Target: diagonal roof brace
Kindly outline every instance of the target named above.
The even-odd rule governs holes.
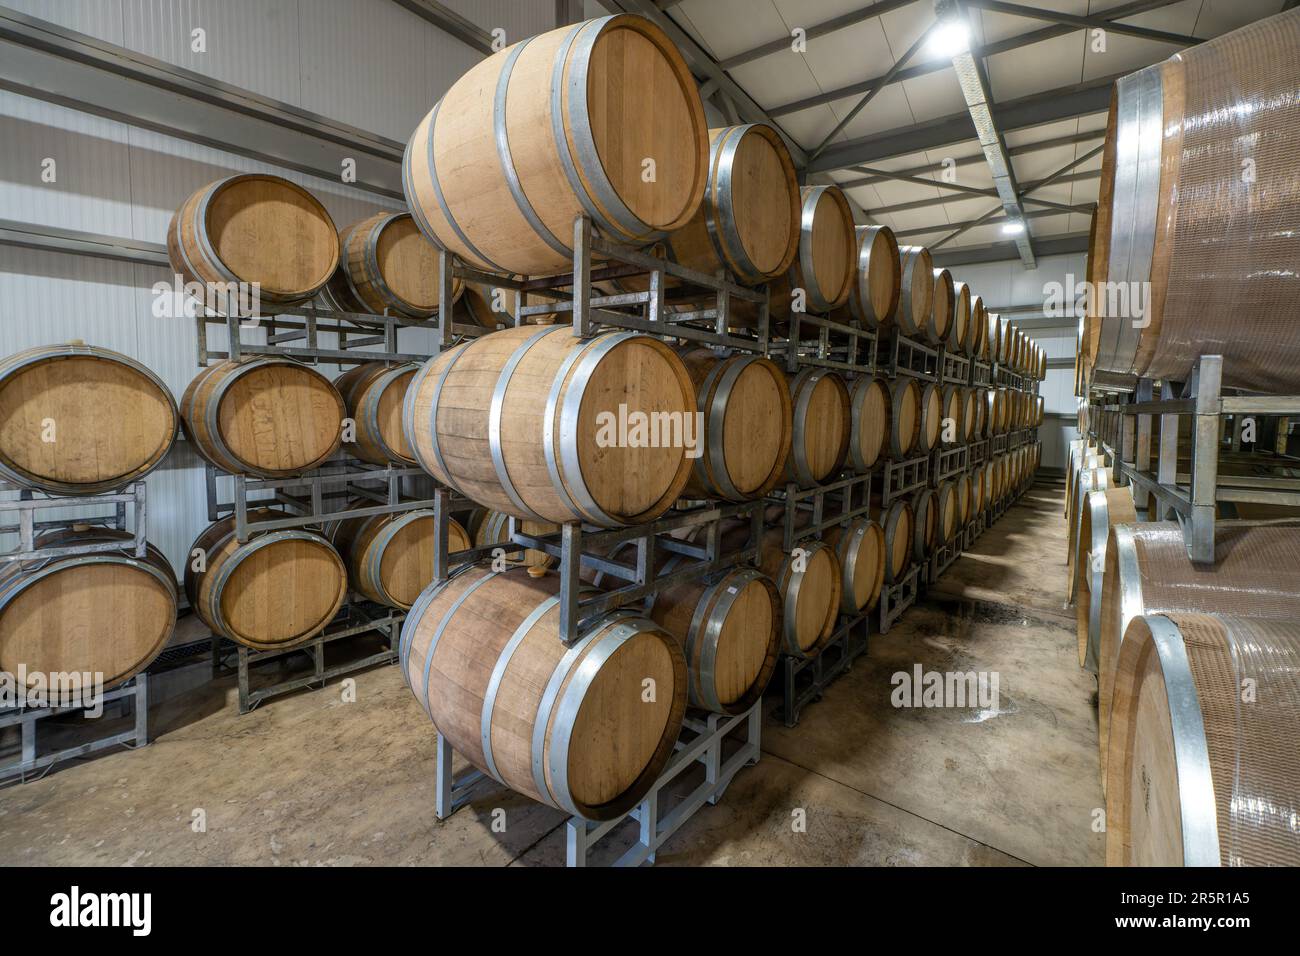
[[[1031,268],[1036,264],[1026,224],[1027,220],[1019,195],[1019,190],[1005,145],[994,120],[991,108],[992,101],[977,50],[973,50],[967,39],[955,45],[951,55],[954,71],[992,177],[993,183],[1009,225],[1019,224],[1021,230],[1013,237],[1025,267]],[[934,0],[935,12],[940,23],[951,27],[954,32],[963,36],[969,36],[960,0]]]

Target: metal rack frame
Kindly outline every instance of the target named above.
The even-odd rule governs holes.
[[[941,373],[940,349],[910,338],[895,330],[879,343],[888,357],[883,362],[879,346],[876,359],[881,373],[888,377],[907,375],[928,381],[939,382]]]
[[[1186,384],[1164,383],[1159,400],[1155,396],[1155,382],[1139,379],[1137,393],[1127,402],[1109,407],[1119,415],[1120,447],[1107,449],[1114,459],[1119,483],[1132,483],[1136,502],[1141,509],[1154,496],[1166,514],[1173,514],[1182,526],[1189,558],[1194,564],[1213,565],[1215,550],[1216,507],[1218,502],[1245,502],[1300,506],[1300,479],[1264,476],[1232,477],[1219,475],[1219,458],[1228,419],[1252,416],[1300,416],[1300,396],[1254,395],[1225,395],[1222,384],[1223,358],[1219,355],[1203,355],[1196,363]],[[1193,416],[1191,468],[1185,484],[1178,473],[1178,417]],[[1161,416],[1160,440],[1153,472],[1151,440],[1152,417]],[[1093,427],[1104,427],[1104,419]]]
[[[877,368],[878,352],[878,335],[874,332],[838,322],[825,316],[794,312],[791,317],[788,338],[772,341],[771,351],[784,357],[787,371],[793,373],[801,368],[815,366],[861,374],[874,374]],[[801,334],[805,325],[813,326],[817,334],[815,341],[806,339]]]
[[[20,729],[20,752],[18,757],[0,765],[0,785],[12,782],[26,782],[31,774],[45,771],[55,764],[121,745],[137,748],[149,745],[148,726],[148,678],[142,671],[123,684],[104,693],[97,699],[103,704],[119,701],[132,703],[134,722],[130,729],[95,737],[81,744],[40,754],[38,746],[38,721],[49,717],[86,711],[83,706],[17,707],[0,709],[0,730],[17,725]]]
[[[319,468],[301,475],[269,479],[228,473],[205,461],[205,479],[209,522],[234,514],[237,539],[244,544],[256,532],[321,525],[328,521],[384,514],[395,514],[433,507],[434,499],[401,499],[400,480],[407,477],[429,477],[419,466],[375,465],[352,458],[338,458],[325,463]],[[287,508],[292,516],[249,521],[248,510],[272,505]],[[356,499],[368,499],[376,504],[330,511],[326,503]],[[217,483],[222,476],[232,479],[233,496],[230,501],[221,501]],[[272,491],[275,496],[264,500],[250,498],[254,493]],[[383,481],[383,492],[365,485]]]
[[[825,530],[869,513],[871,508],[871,488],[874,472],[854,475],[811,488],[801,489],[794,483],[787,484],[784,490],[770,493],[767,502],[783,505],[786,510],[782,519],[783,537],[783,550],[788,553],[801,541],[820,536]],[[800,510],[811,511],[811,522],[803,528],[796,528],[796,520]]]
[[[891,585],[886,583],[882,588],[878,604],[880,634],[886,634],[905,611],[914,605],[919,595],[921,566],[914,563],[905,574],[902,580]]]
[[[929,475],[930,455],[926,454],[914,458],[895,461],[887,459],[881,467],[882,484],[881,489],[881,505],[886,508],[895,500],[927,486]]]
[[[989,459],[990,451],[990,440],[986,438],[978,441],[970,442],[966,446],[968,450],[968,467],[973,468],[982,464]]]
[[[992,370],[993,366],[989,363],[974,359],[970,362],[970,375],[969,384],[973,387],[980,387],[987,388],[992,386]]]
[[[954,352],[942,347],[939,351],[940,381],[946,384],[969,385],[971,378],[971,371],[972,359],[963,353]]]
[[[541,278],[497,276],[473,269],[445,250],[439,255],[440,306],[436,324],[438,348],[450,347],[459,328],[453,325],[451,294],[454,277],[517,291],[513,323],[522,326],[534,315],[571,314],[574,336],[591,337],[603,326],[660,335],[719,347],[768,354],[769,342],[768,289],[743,287],[723,274],[709,275],[612,241],[600,235],[586,214],[575,217],[573,231],[573,271]],[[593,294],[592,282],[647,274],[647,290],[610,295]],[[731,300],[751,301],[758,309],[758,319],[751,335],[732,332]],[[672,312],[665,305],[694,303],[713,297],[714,306]],[[528,294],[543,294],[554,301],[529,305]],[[667,293],[667,278],[680,280],[686,288]],[[605,259],[613,265],[597,265],[592,259]]]
[[[238,659],[233,668],[237,673],[240,716],[249,713],[264,701],[308,687],[323,688],[331,679],[382,664],[395,663],[398,659],[400,628],[406,614],[396,609],[368,604],[346,604],[324,632],[309,640],[283,649],[257,650],[234,644],[214,634],[211,639],[211,660],[214,679],[221,671],[232,669],[227,662],[232,650]],[[255,689],[251,689],[250,672],[254,666],[300,652],[308,654],[313,660],[313,673]],[[373,631],[387,636],[389,649],[327,668],[325,664],[325,648],[328,643]]]
[[[37,548],[34,542],[38,531],[69,527],[84,524],[111,528],[133,534],[133,555],[143,559],[147,553],[147,486],[143,479],[129,484],[121,491],[85,496],[57,496],[35,491],[20,485],[0,481],[0,491],[18,491],[19,499],[0,501],[0,518],[9,513],[17,513],[17,523],[0,525],[0,535],[16,534],[20,540],[17,549],[0,554],[0,564],[16,561],[47,560],[66,556],[126,551],[123,543],[84,544]],[[91,507],[113,504],[113,515],[36,521],[35,512],[47,509],[62,509]],[[133,530],[128,527],[127,511],[130,504]]]
[[[746,712],[733,716],[707,714],[701,719],[688,714],[683,726],[683,735],[665,769],[641,803],[622,817],[598,823],[575,817],[566,822],[566,866],[584,867],[588,864],[593,845],[631,818],[639,824],[639,839],[612,865],[622,867],[654,863],[657,851],[689,819],[706,804],[716,805],[738,772],[745,767],[754,765],[761,759],[761,701],[756,701]],[[661,792],[678,777],[697,763],[704,767],[704,779],[669,812],[664,813],[660,805]],[[726,754],[727,743],[735,743],[743,730],[745,739],[732,754]],[[688,733],[694,735],[692,740],[684,739]]]
[[[832,683],[851,668],[852,662],[868,651],[872,611],[855,615],[840,614],[833,637],[814,658],[798,659],[783,654],[780,665],[781,703],[773,712],[774,717],[781,720],[787,728],[793,728],[798,724],[802,711],[807,705],[821,698]]]
[[[940,483],[969,470],[969,446],[961,444],[945,448],[937,448],[931,454],[931,463],[929,467],[929,486],[937,488]]]
[[[950,541],[932,551],[927,558],[923,576],[926,586],[933,586],[964,551],[965,541],[964,530],[958,530]]]

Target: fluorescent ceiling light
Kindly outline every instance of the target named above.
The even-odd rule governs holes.
[[[936,58],[950,58],[968,50],[970,37],[968,25],[960,19],[952,19],[941,22],[935,30],[927,44],[929,52]]]
[[[1002,224],[1002,233],[1008,235],[1018,235],[1024,232],[1025,228],[1023,222],[1016,220],[1012,220]]]

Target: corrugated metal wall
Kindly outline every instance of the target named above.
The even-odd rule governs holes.
[[[389,0],[40,0],[8,0],[15,9],[374,133],[401,141],[453,81],[480,57],[475,51]],[[302,185],[318,196],[340,227],[396,203],[332,180],[323,180],[45,102],[0,91],[0,218],[160,244],[174,209],[199,186],[235,172],[272,172]],[[76,338],[133,356],[155,370],[178,398],[197,371],[194,321],[153,316],[153,285],[172,282],[170,270],[64,253],[0,246],[0,354]],[[149,477],[149,535],[179,571],[194,537],[207,523],[203,471],[198,459],[182,440],[162,468]],[[464,2],[449,5],[485,29],[503,28],[510,42],[553,27],[555,0]],[[431,339],[425,330],[402,331],[399,348],[427,352]],[[46,157],[56,160],[57,181],[44,184],[41,164]],[[191,51],[191,30],[204,28],[207,53]],[[222,348],[224,330],[211,326],[211,346]],[[325,375],[337,374],[337,367],[321,366]],[[11,538],[0,541],[0,549],[14,546]]]

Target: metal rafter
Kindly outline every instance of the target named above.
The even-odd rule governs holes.
[[[463,17],[436,0],[395,0],[399,5],[479,52],[489,55],[493,52],[491,35],[469,20]]]
[[[964,197],[947,195],[909,201],[883,206],[873,207],[871,211],[872,215],[882,215],[928,208],[956,201],[963,201]],[[1092,211],[1093,203],[1071,206],[1021,195],[1025,202],[1048,207],[1067,208],[1084,214]],[[1095,170],[1064,177],[1060,182],[1083,182],[1100,178],[1100,170]],[[996,199],[995,191],[972,189],[975,195]]]
[[[1078,29],[1093,29],[1098,28],[1143,39],[1181,46],[1193,46],[1203,42],[1201,38],[1117,22],[1103,15],[1088,15],[1082,16],[1004,2],[1000,0],[965,0],[967,6],[1020,17],[1051,21]]]
[[[779,117],[868,92],[881,83],[882,77],[874,78],[780,105],[768,110],[772,116]],[[1056,25],[986,44],[983,48],[983,54],[986,58],[1013,51],[1038,43],[1077,32],[1079,27]],[[1175,4],[1183,0],[1139,0],[1096,15],[1105,21],[1108,28],[1117,20]],[[950,68],[950,63],[942,60],[916,65],[900,72],[890,82],[897,83]]]
[[[1011,260],[1018,259],[1018,252],[1014,244],[1009,242],[1002,242],[983,246],[966,246],[933,256],[935,268],[948,268],[953,266]],[[1036,242],[1036,252],[1041,257],[1069,254],[1088,251],[1088,233],[1076,233],[1039,239]]]
[[[809,155],[810,162],[820,156],[830,143],[871,101],[880,90],[895,76],[905,68],[907,64],[928,40],[937,25],[937,22],[927,27],[908,49],[898,59],[886,74],[880,85],[865,94],[859,101],[839,122]]]
[[[834,170],[951,145],[976,138],[976,131],[968,111],[917,124],[887,130],[828,148],[808,169],[815,172]],[[1109,110],[1112,84],[1121,74],[1116,74],[1081,83],[1054,89],[997,104],[992,110],[997,127],[1005,131],[1030,127]]]
[[[805,38],[810,40],[836,32],[880,16],[913,3],[918,0],[881,0],[869,6],[854,10],[805,29]],[[719,61],[720,68],[728,70],[773,54],[791,51],[791,36],[784,36]]]

